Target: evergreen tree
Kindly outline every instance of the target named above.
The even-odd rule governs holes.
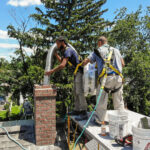
[[[50,43],[46,39],[53,38],[51,39],[56,39],[59,35],[63,35],[66,36],[69,41],[74,45],[78,52],[91,51],[96,45],[98,36],[102,35],[104,31],[104,28],[110,23],[106,21],[102,18],[103,12],[104,14],[107,10],[108,9],[102,10],[102,6],[105,4],[106,0],[66,0],[62,1],[46,0],[42,0],[42,1],[45,6],[46,10],[45,14],[41,9],[37,8],[38,14],[34,14],[31,16],[43,26],[43,28],[42,29],[38,28],[34,28],[33,31],[37,33],[41,32],[40,33],[45,37],[45,42]]]

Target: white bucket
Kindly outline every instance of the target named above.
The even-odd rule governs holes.
[[[150,150],[150,129],[146,129],[140,128],[134,126],[132,127],[133,135],[133,150]]]
[[[109,122],[109,134],[111,138],[116,138],[114,137],[121,138],[125,136],[128,135],[128,116],[127,112],[123,111],[116,110],[112,111],[112,112],[108,114]]]

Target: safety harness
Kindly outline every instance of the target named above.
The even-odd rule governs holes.
[[[113,90],[108,88],[104,87],[105,92],[107,93],[111,93],[112,94],[118,91],[122,88],[122,84],[120,87]]]
[[[112,49],[110,49],[110,45],[108,50],[109,52],[107,59],[103,59],[101,55],[97,49],[94,50],[94,52],[103,62],[104,66],[101,73],[98,77],[98,81],[97,79],[98,85],[100,82],[100,80],[106,73],[108,77],[108,68],[110,68],[112,70],[123,79],[121,80],[124,81],[124,79],[122,73],[114,67],[113,66],[111,63],[112,53],[113,55],[114,50]],[[108,88],[104,87],[105,92],[110,93],[114,93],[121,89],[122,85],[116,89],[113,90]]]
[[[81,63],[77,64],[76,68],[75,69],[73,74],[76,75],[79,68],[80,67],[82,66],[82,57],[81,56],[77,54],[78,56],[78,58]],[[68,62],[69,66],[71,66],[72,68],[73,64],[69,61]],[[66,47],[66,49],[64,50],[66,50],[70,47]]]

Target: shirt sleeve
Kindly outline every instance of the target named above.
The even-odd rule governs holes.
[[[96,59],[94,51],[93,53],[92,53],[88,56],[88,60],[89,58],[91,63],[97,62],[96,61]]]
[[[70,58],[71,57],[71,53],[70,49],[66,49],[68,50],[65,50],[64,54],[64,58]]]
[[[122,58],[120,51],[117,49],[116,48],[116,52],[120,59],[121,58]]]

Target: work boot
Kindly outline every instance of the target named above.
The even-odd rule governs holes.
[[[75,111],[75,110],[71,112],[68,112],[68,115],[71,116],[75,116],[80,114],[80,111]]]
[[[87,111],[83,110],[84,111],[80,111],[80,113],[78,117],[75,117],[75,120],[80,121],[89,119],[88,118]]]

